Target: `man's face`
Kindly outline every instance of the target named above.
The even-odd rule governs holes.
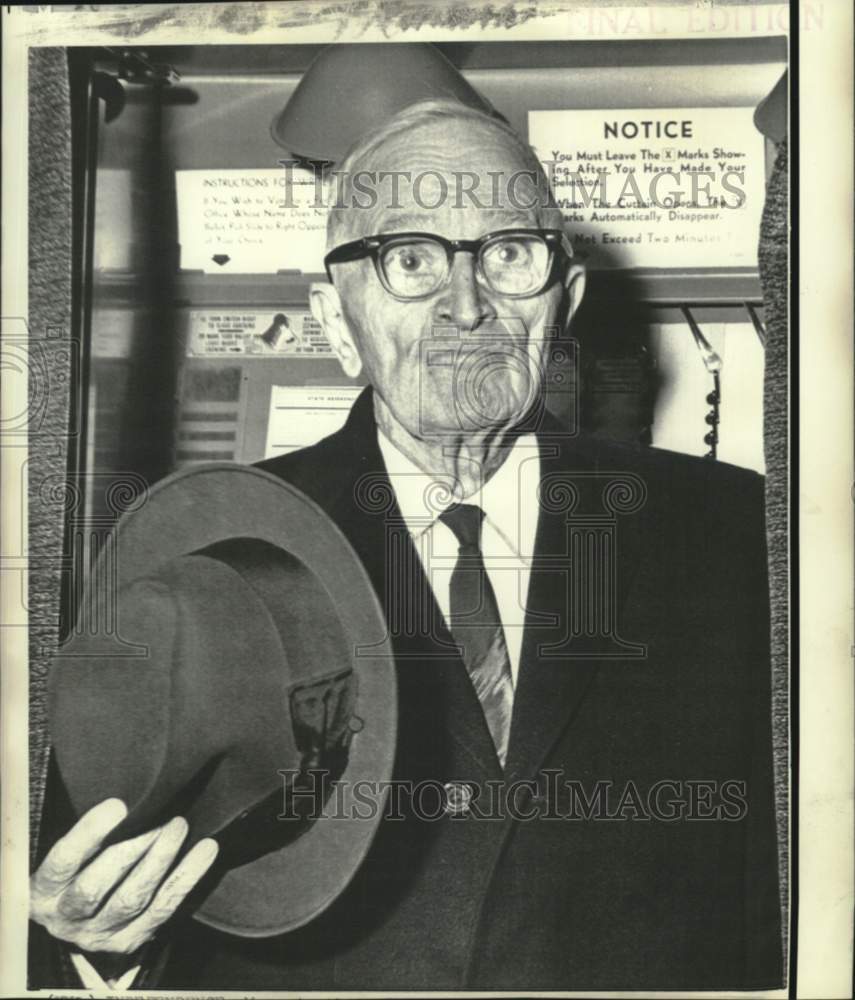
[[[335,277],[345,318],[369,380],[395,420],[416,438],[431,438],[460,432],[490,431],[517,423],[536,400],[541,390],[543,352],[547,329],[556,326],[564,296],[562,281],[554,280],[537,294],[524,298],[500,296],[477,279],[474,255],[461,251],[454,255],[448,284],[422,300],[399,301],[382,286],[370,257],[336,266]],[[518,175],[513,205],[508,198],[509,179],[531,169],[502,133],[474,122],[433,122],[387,140],[359,170],[411,172],[414,183],[401,179],[396,200],[391,197],[391,182],[378,183],[379,203],[369,211],[352,207],[349,239],[402,232],[429,232],[451,239],[475,239],[498,230],[539,227],[534,182]],[[481,180],[476,193],[483,208],[468,197],[457,198],[460,175],[475,173]],[[498,199],[491,195],[497,172],[500,177]]]

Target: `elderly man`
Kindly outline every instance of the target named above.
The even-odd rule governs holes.
[[[71,949],[143,968],[135,984],[180,989],[419,990],[731,989],[775,987],[782,977],[771,751],[762,483],[754,474],[701,460],[579,437],[544,409],[544,375],[579,303],[584,281],[533,153],[504,123],[459,105],[435,101],[406,109],[358,145],[339,168],[329,226],[328,283],[312,286],[311,305],[346,373],[369,381],[342,430],[307,449],[263,464],[307,493],[336,521],[362,560],[385,608],[398,671],[400,724],[395,778],[403,789],[444,788],[444,807],[432,810],[418,794],[400,797],[350,886],[323,915],[291,934],[249,942],[200,925],[182,900],[210,863],[216,848],[205,840],[163,881],[184,836],[182,820],[97,855],[99,844],[124,813],[116,801],[95,808],[52,850],[33,879],[34,919]]]

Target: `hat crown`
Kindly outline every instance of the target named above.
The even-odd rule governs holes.
[[[420,101],[432,99],[450,99],[491,114],[492,108],[436,46],[426,43],[355,43],[331,45],[321,51],[306,71],[283,109],[273,122],[271,131],[275,141],[291,153],[308,160],[338,163],[355,143],[405,107]]]

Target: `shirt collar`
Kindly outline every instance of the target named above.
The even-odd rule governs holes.
[[[513,550],[519,550],[519,518],[535,507],[540,468],[537,438],[534,434],[526,434],[515,441],[505,461],[482,488],[464,501],[481,506],[488,522],[498,531]],[[395,446],[378,427],[378,442],[388,476],[393,487],[401,514],[411,535],[417,539],[435,523],[441,513],[456,502],[449,482],[424,472]]]

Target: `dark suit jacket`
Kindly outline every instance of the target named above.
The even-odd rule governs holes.
[[[506,772],[503,776],[464,664],[444,644],[450,641],[396,506],[377,443],[371,392],[364,392],[342,430],[309,448],[261,465],[299,487],[331,515],[361,557],[389,619],[398,675],[400,725],[395,777],[413,783],[467,782],[480,791],[483,809],[427,820],[402,799],[403,819],[385,819],[363,866],[340,898],[321,916],[297,932],[264,941],[232,938],[184,917],[168,927],[152,986],[187,989],[455,990],[730,989],[777,986],[783,982],[771,749],[767,599],[762,479],[750,472],[685,456],[564,435],[547,419],[540,435],[543,463],[542,499]],[[486,807],[488,791],[501,801],[503,782],[525,781],[514,794],[515,815]]]

